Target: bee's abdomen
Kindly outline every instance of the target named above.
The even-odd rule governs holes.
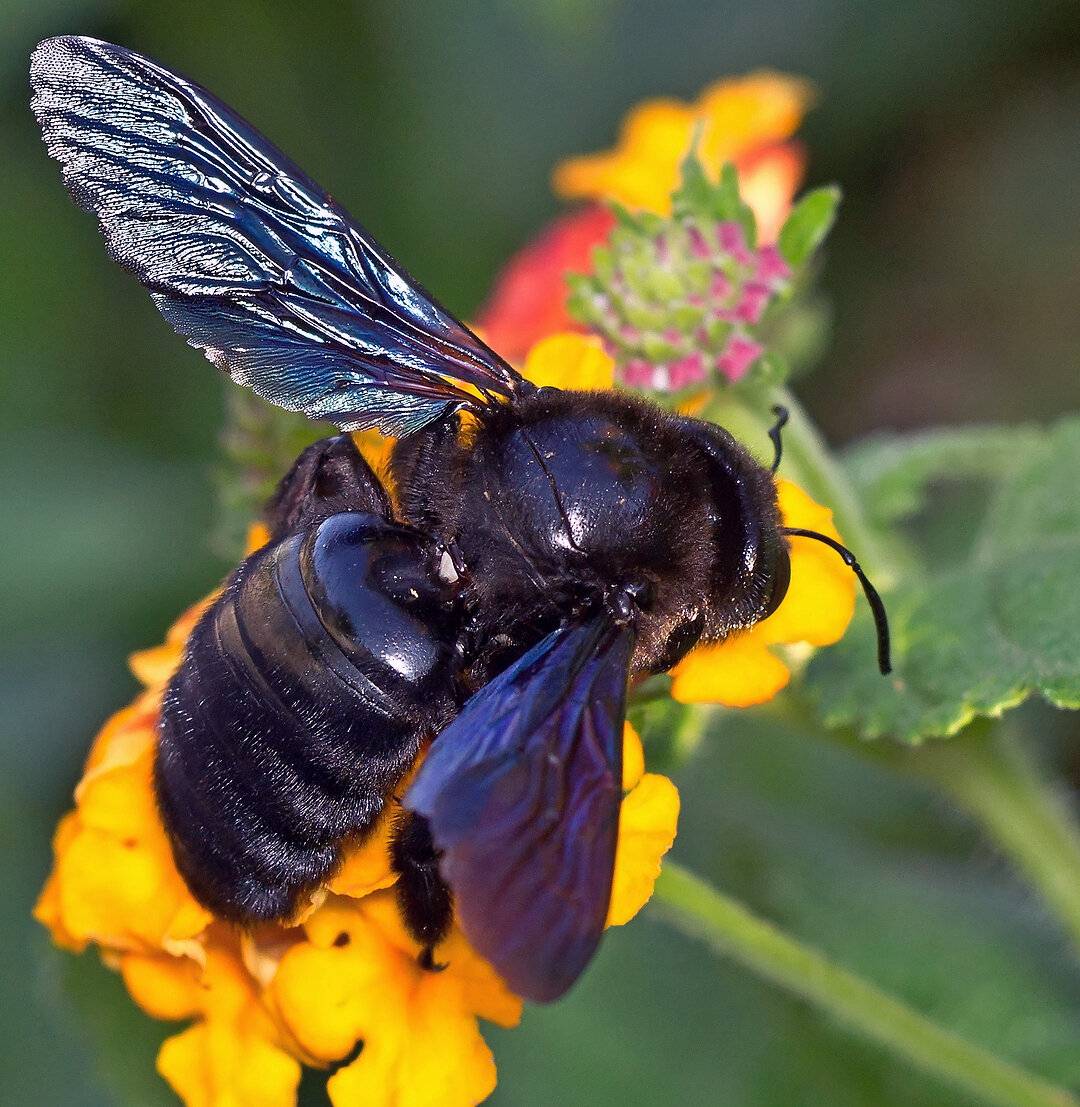
[[[159,804],[179,868],[196,896],[216,913],[238,919],[282,918],[293,911],[301,894],[327,878],[338,862],[342,843],[361,836],[381,813],[387,796],[413,762],[422,741],[454,714],[452,651],[454,608],[445,583],[435,574],[429,545],[417,534],[367,514],[337,514],[254,555],[237,571],[191,635],[183,661],[164,697],[156,771]]]

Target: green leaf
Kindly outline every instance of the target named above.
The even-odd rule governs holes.
[[[1024,456],[1037,446],[1043,432],[1035,426],[1000,427],[992,426],[926,432],[915,435],[879,435],[861,442],[848,452],[845,463],[873,522],[888,526],[915,514],[925,507],[931,483],[944,477],[948,479],[996,480],[1007,475],[1014,466],[1017,455]]]
[[[803,196],[790,213],[779,234],[778,247],[785,260],[795,269],[805,264],[825,239],[834,223],[842,192],[836,185],[815,189]]]
[[[753,250],[757,244],[757,222],[752,209],[742,199],[739,187],[738,173],[733,163],[728,162],[724,164],[721,170],[719,188],[714,192],[712,215],[718,221],[734,221],[741,224],[748,246]]]
[[[757,227],[753,210],[742,200],[736,167],[731,163],[725,163],[720,172],[719,182],[714,184],[710,181],[697,154],[694,146],[681,165],[681,184],[672,197],[673,214],[677,220],[695,222],[708,226],[717,222],[738,222],[742,227],[748,246],[754,249],[757,241]]]
[[[716,187],[708,180],[697,152],[697,140],[696,135],[693,145],[681,164],[681,183],[672,197],[672,209],[676,219],[691,218],[707,218],[711,206],[712,196]]]
[[[893,630],[895,672],[886,679],[873,669],[873,627],[863,604],[843,643],[816,656],[807,673],[807,685],[827,725],[852,727],[865,738],[889,737],[907,742],[954,734],[977,716],[996,716],[1036,694],[1063,708],[1080,708],[1080,498],[1076,493],[1076,475],[1080,470],[1080,420],[1070,419],[1042,432],[1028,428],[960,431],[862,448],[853,458],[853,475],[862,470],[862,486],[885,502],[884,514],[893,517],[932,511],[940,484],[975,476],[986,488],[970,524],[952,532],[949,547],[913,566],[886,597]]]

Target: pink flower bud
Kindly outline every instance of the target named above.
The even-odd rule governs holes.
[[[771,291],[769,287],[759,282],[749,282],[743,288],[741,297],[735,310],[735,314],[738,320],[750,324],[758,323],[771,297]]]
[[[733,221],[726,221],[719,224],[717,228],[717,238],[721,250],[729,255],[741,265],[750,265],[753,260],[753,255],[747,247],[746,241],[742,226],[738,223]]]
[[[742,335],[733,335],[718,360],[718,368],[732,383],[742,378],[753,364],[763,353],[764,347]]]
[[[703,354],[694,353],[678,360],[668,366],[669,385],[672,390],[679,390],[705,378],[706,370]]]
[[[622,370],[623,381],[630,386],[644,389],[652,387],[654,375],[654,367],[649,363],[639,358],[626,363]]]
[[[768,245],[761,248],[757,253],[757,261],[755,275],[757,279],[768,284],[775,289],[776,285],[791,278],[793,273],[775,245]]]
[[[691,254],[700,259],[708,259],[711,255],[711,251],[708,243],[705,237],[697,227],[690,227],[688,233]]]
[[[710,295],[715,299],[726,301],[731,294],[732,288],[731,282],[725,274],[717,270],[713,275],[710,286]]]

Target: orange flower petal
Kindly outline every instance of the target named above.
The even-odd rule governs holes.
[[[603,204],[589,204],[556,219],[547,225],[537,237],[513,255],[498,277],[488,300],[481,312],[478,325],[486,342],[516,365],[536,342],[547,335],[578,328],[566,309],[568,293],[566,274],[589,272],[592,268],[592,251],[606,240],[615,224],[615,217]]]
[[[710,165],[717,165],[744,155],[752,149],[788,138],[797,130],[814,96],[813,87],[804,80],[764,69],[740,78],[723,79],[707,87],[702,93],[696,105],[697,116],[707,121],[706,133],[703,137],[703,154]]]
[[[270,540],[271,535],[268,527],[263,522],[254,522],[248,529],[245,545],[245,556],[249,556],[267,544]]]
[[[186,610],[169,630],[162,645],[134,653],[129,659],[129,665],[133,673],[146,687],[154,689],[164,687],[179,665],[185,642],[204,612],[216,599],[216,591]]]
[[[760,148],[740,158],[737,163],[741,196],[753,211],[757,222],[759,241],[766,244],[775,242],[791,208],[793,198],[804,176],[806,159],[801,145],[795,142],[786,142]]]

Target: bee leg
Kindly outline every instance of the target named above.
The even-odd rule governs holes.
[[[264,510],[263,518],[275,539],[318,519],[341,512],[364,512],[388,519],[392,516],[389,498],[379,479],[357,449],[350,434],[342,434],[319,440],[304,450],[280,483]]]
[[[426,819],[410,812],[402,815],[396,825],[391,845],[391,865],[399,878],[395,886],[399,908],[409,934],[423,946],[417,961],[424,970],[437,972],[447,968],[446,964],[436,962],[434,958],[435,947],[446,937],[452,921],[453,909],[451,892],[439,874],[438,863],[439,856],[434,846]]]

